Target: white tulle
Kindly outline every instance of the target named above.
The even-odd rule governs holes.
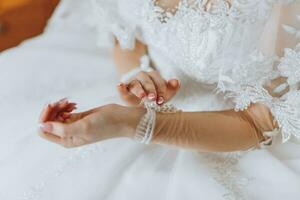
[[[274,0],[232,0],[231,6],[224,1],[218,0],[220,6],[214,7],[209,12],[201,10],[201,6],[191,10],[190,4],[181,4],[176,13],[168,14],[155,5],[152,0],[96,0],[92,2],[79,0],[63,0],[60,4],[43,35],[28,41],[17,47],[0,54],[0,134],[0,199],[11,200],[66,200],[87,200],[154,199],[188,200],[205,199],[213,200],[230,199],[248,199],[263,200],[300,199],[300,146],[291,142],[299,132],[298,125],[299,92],[294,86],[299,82],[297,61],[298,57],[297,36],[299,25],[296,15],[299,1],[283,6]],[[207,111],[220,110],[237,107],[241,109],[253,101],[264,101],[271,105],[273,113],[282,124],[280,132],[287,142],[279,145],[273,145],[267,149],[225,154],[200,152],[155,145],[143,145],[127,139],[117,139],[77,149],[65,149],[40,139],[35,131],[39,112],[44,104],[66,96],[79,103],[81,110],[108,103],[121,103],[115,88],[118,78],[108,50],[113,42],[113,35],[117,36],[124,48],[132,48],[136,37],[148,45],[151,58],[156,67],[165,78],[177,78],[181,80],[181,91],[171,102],[179,108],[188,111]],[[292,89],[284,98],[275,101],[262,86],[270,78],[279,75],[286,76]],[[281,134],[267,133],[275,141]],[[204,1],[189,1],[202,5]],[[289,26],[281,30],[280,23]],[[274,53],[283,58],[276,59]],[[226,93],[230,98],[226,100]]]

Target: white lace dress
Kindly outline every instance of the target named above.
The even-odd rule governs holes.
[[[0,158],[0,199],[11,200],[84,200],[112,200],[163,199],[178,200],[187,199],[191,200],[206,199],[212,200],[225,199],[275,200],[288,199],[295,200],[300,198],[300,145],[295,143],[300,136],[300,95],[298,89],[300,78],[300,64],[299,45],[296,45],[300,35],[298,30],[299,24],[300,4],[296,1],[283,1],[291,4],[283,7],[278,0],[232,0],[230,4],[223,0],[216,0],[214,5],[208,6],[206,0],[182,0],[175,9],[164,9],[151,0],[93,0],[89,1],[75,0],[63,0],[49,24],[44,34],[0,55],[0,119],[1,123]],[[171,102],[184,111],[209,111],[233,108],[237,110],[244,109],[252,102],[261,102],[269,106],[280,125],[280,129],[269,134],[272,144],[269,148],[245,152],[222,153],[208,153],[155,145],[142,145],[128,139],[116,139],[76,149],[65,149],[40,139],[37,135],[34,126],[43,103],[67,96],[85,107],[79,107],[84,109],[111,102],[120,103],[116,89],[118,78],[109,54],[113,34],[124,48],[132,48],[136,37],[148,45],[149,54],[155,66],[165,78],[178,78],[182,83],[181,91]],[[270,79],[279,75],[287,77],[291,92],[281,98],[273,98],[263,87]],[[287,47],[283,54],[283,47]]]

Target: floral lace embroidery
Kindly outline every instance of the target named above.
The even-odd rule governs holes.
[[[280,63],[278,66],[279,71],[280,71],[282,76],[286,77],[289,79],[287,81],[293,91],[299,89],[300,77],[300,67],[299,69],[300,63],[300,43],[298,43],[295,47],[294,49],[286,48],[284,51],[284,56],[280,59]],[[288,33],[289,33],[298,39],[300,39],[300,31],[295,28],[291,26],[286,25],[282,25],[283,29]],[[300,16],[296,16],[298,21],[300,21]]]
[[[296,50],[290,49],[285,49],[285,53],[284,57],[282,57],[280,61],[281,61],[278,67],[284,77],[288,77],[287,83],[288,81],[288,83],[291,87],[298,86],[297,84],[300,82],[300,68],[299,70],[300,62],[300,52]]]
[[[232,0],[231,2],[227,0],[216,0],[212,1],[206,0],[181,0],[178,5],[174,8],[169,8],[164,9],[160,6],[156,0],[150,0],[150,4],[155,15],[162,23],[166,23],[173,18],[179,18],[182,14],[186,14],[192,10],[201,15],[209,20],[214,21],[214,23],[218,24],[225,20],[224,16],[233,19],[237,20],[244,23],[254,23],[261,19],[265,19],[270,10],[271,3],[267,1],[259,1],[251,0],[253,1],[243,0]],[[258,3],[264,6],[257,6]]]
[[[182,13],[186,13],[186,11],[191,12],[191,10],[197,12],[202,15],[213,14],[217,17],[223,16],[224,14],[228,15],[230,8],[230,6],[228,2],[223,0],[216,0],[218,1],[214,3],[214,5],[209,8],[207,8],[207,4],[208,4],[207,0],[181,0],[177,6],[175,8],[169,9],[168,8],[164,9],[163,8],[159,6],[158,1],[154,0],[150,1],[152,9],[154,12],[154,14],[160,22],[165,23],[167,22],[173,18],[178,18],[178,16],[176,15],[182,16]],[[216,3],[219,6],[215,6]]]
[[[274,70],[273,67],[278,58],[268,58],[257,51],[250,55],[247,62],[233,66],[221,68],[219,76],[217,91],[225,93],[225,98],[230,98],[234,102],[236,111],[247,109],[248,106],[252,103],[262,103],[269,107],[279,126],[279,131],[274,129],[274,133],[281,133],[282,143],[286,142],[293,136],[300,140],[300,109],[299,111],[300,101],[299,99],[300,95],[299,87],[300,83],[300,43],[293,49],[285,48],[285,55],[279,61],[278,70]],[[264,87],[267,82],[279,76],[287,77],[287,82],[290,86],[290,90],[287,94],[280,98],[272,97]],[[284,30],[298,38],[300,37],[300,31],[293,27],[285,25],[283,25]],[[300,22],[300,16],[296,17]],[[276,134],[271,136],[272,138],[276,136]]]
[[[270,58],[265,57],[262,53],[255,49],[249,56],[246,62],[232,66],[222,67],[219,73],[218,84],[217,89],[222,92],[229,91],[235,91],[244,90],[240,86],[252,84],[254,83],[258,85],[265,85],[268,80],[278,77],[279,72],[273,70],[274,57],[268,57]],[[246,107],[250,104],[247,104],[243,107]]]
[[[205,157],[207,161],[213,170],[213,176],[214,180],[221,184],[225,188],[225,192],[222,197],[226,200],[246,200],[248,199],[244,193],[244,188],[249,184],[252,179],[251,177],[248,177],[239,170],[237,165],[246,152],[233,152],[231,153],[205,153]]]
[[[260,28],[268,18],[272,5],[269,1],[243,0],[233,0],[231,4],[224,0],[215,0],[215,5],[208,9],[204,7],[207,1],[201,0],[181,0],[176,9],[166,10],[160,7],[152,0],[147,0],[144,6],[141,18],[142,18],[141,27],[143,31],[143,38],[147,44],[159,49],[167,58],[171,60],[180,68],[182,72],[194,79],[205,83],[212,84],[218,82],[220,71],[225,60],[232,55],[234,51],[239,51],[237,48],[245,41],[241,35],[244,35],[249,38],[248,34],[256,36],[256,33],[251,34],[251,31],[257,29],[257,24]],[[243,44],[254,50],[252,47],[251,44]],[[232,62],[228,65],[232,66]],[[229,44],[230,48],[227,48]],[[249,26],[244,25],[249,24]]]
[[[57,179],[57,178],[61,177],[66,170],[70,170],[72,167],[76,166],[79,162],[84,160],[95,154],[95,153],[99,151],[99,147],[94,145],[93,146],[83,147],[77,149],[68,154],[55,165],[52,171],[49,171],[47,179],[40,182],[33,186],[29,187],[28,191],[24,192],[24,194],[20,197],[15,199],[26,200],[38,200],[43,199],[43,196],[44,192],[49,184],[53,184]]]
[[[300,92],[296,91],[288,94],[288,98],[284,99],[276,98],[272,97],[262,86],[258,85],[245,85],[238,91],[232,92],[224,96],[234,99],[232,100],[235,102],[236,108],[235,106],[236,111],[245,109],[252,103],[262,103],[269,107],[273,115],[276,119],[282,136],[282,141],[283,143],[289,140],[293,136],[300,140],[300,115],[299,111],[300,99],[299,101],[300,96]]]

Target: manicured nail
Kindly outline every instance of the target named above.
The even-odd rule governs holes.
[[[156,96],[154,93],[150,93],[149,92],[148,97],[150,100],[155,100]]]
[[[51,124],[47,123],[41,123],[40,125],[40,129],[44,132],[51,133],[53,130],[53,126]]]
[[[116,86],[118,86],[118,88],[122,90],[126,90],[127,92],[128,89],[126,84],[124,83],[120,83]]]
[[[145,94],[147,93],[144,92],[140,93],[139,98],[141,99],[145,97],[147,95]]]
[[[171,80],[170,83],[170,84],[173,88],[177,88],[179,85],[179,81],[175,80]]]
[[[63,114],[61,115],[64,120],[68,119],[71,115],[71,114],[67,112],[63,112],[65,113],[61,113]]]
[[[163,97],[159,97],[157,102],[158,104],[159,105],[160,105],[164,103],[164,98]]]

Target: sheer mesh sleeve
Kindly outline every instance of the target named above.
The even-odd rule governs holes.
[[[261,103],[267,106],[270,110],[278,126],[274,131],[264,133],[265,137],[271,140],[276,140],[280,138],[282,143],[292,139],[300,140],[300,94],[299,90],[300,74],[300,46],[299,42],[300,36],[300,17],[296,14],[300,13],[300,5],[299,1],[291,2],[290,0],[288,5],[279,4],[274,7],[274,10],[269,22],[267,23],[265,31],[262,34],[261,41],[258,50],[249,55],[246,61],[238,64],[234,64],[230,69],[224,69],[220,75],[218,86],[219,91],[224,92],[226,98],[230,98],[235,105],[235,111],[247,109],[252,103]],[[277,79],[286,80],[286,82],[277,83],[277,86],[271,86]],[[275,94],[279,91],[286,91],[280,95]]]

